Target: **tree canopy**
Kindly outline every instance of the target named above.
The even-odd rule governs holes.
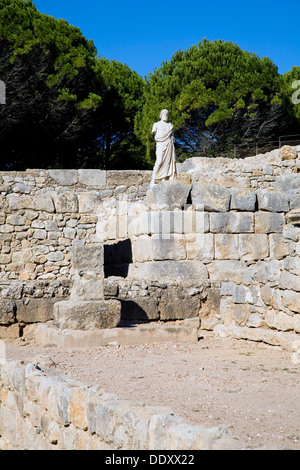
[[[153,120],[157,119],[160,109],[167,108],[170,112],[171,119],[174,124],[178,153],[184,155],[202,154],[208,156],[216,156],[230,151],[235,143],[242,143],[247,146],[258,140],[271,140],[289,129],[294,117],[286,112],[286,101],[285,84],[282,76],[278,74],[277,66],[268,58],[261,58],[254,54],[242,51],[238,45],[220,40],[211,42],[206,39],[184,51],[175,52],[170,61],[166,61],[148,77],[145,92],[145,104],[142,111],[136,116],[136,131],[141,139],[147,140],[148,158],[153,160],[154,148],[149,133]]]
[[[134,159],[126,158],[120,163],[120,152],[126,153],[134,147],[131,155],[138,155],[139,143],[134,134],[134,115],[140,108],[144,80],[136,73],[130,70],[128,66],[99,57],[92,41],[86,39],[79,29],[60,19],[39,13],[31,0],[2,0],[0,6],[0,78],[6,83],[7,97],[7,105],[0,108],[1,169],[25,169],[29,167],[84,167],[88,166],[108,168],[118,162],[124,166],[136,165]]]
[[[300,80],[300,67],[295,67],[284,75],[280,75],[275,64],[270,60],[242,50],[238,45],[220,40],[210,42],[205,39],[184,51],[176,51],[170,60],[164,62],[144,79],[125,64],[100,56],[92,41],[84,37],[80,30],[64,20],[41,14],[31,0],[0,0],[0,78],[6,85],[6,105],[0,105],[0,138],[1,150],[0,169],[53,168],[99,168],[108,169],[151,168],[155,157],[155,145],[151,132],[153,122],[158,120],[161,109],[168,108],[175,131],[177,154],[181,159],[195,155],[216,156],[232,152],[233,144],[240,143],[248,147],[258,140],[275,140],[281,134],[300,133],[300,106],[291,96],[300,96],[294,85]]]

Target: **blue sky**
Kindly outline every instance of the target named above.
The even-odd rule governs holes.
[[[278,66],[279,73],[285,73],[295,65],[300,66],[300,35],[299,30],[300,0],[251,0],[246,1],[196,0],[86,0],[33,0],[38,10],[42,13],[63,19],[80,28],[85,37],[93,40],[99,55],[122,62],[143,76],[153,72],[154,67],[159,67],[164,60],[169,60],[176,50],[183,50],[200,41],[205,37],[209,40],[222,39],[236,43],[244,50],[268,57]]]

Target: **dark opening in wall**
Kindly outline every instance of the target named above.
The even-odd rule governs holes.
[[[133,262],[132,259],[132,247],[130,238],[117,243],[108,245],[104,245],[104,272],[105,278],[112,276],[119,276],[124,278],[128,276],[129,265]]]

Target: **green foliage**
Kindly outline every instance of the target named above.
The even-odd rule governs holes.
[[[0,0],[0,79],[6,83],[6,106],[0,106],[0,134],[1,154],[0,169],[53,168],[93,168],[118,169],[151,168],[155,157],[155,145],[151,130],[162,108],[167,108],[174,126],[178,156],[180,160],[197,154],[213,156],[231,151],[234,143],[252,144],[258,140],[270,140],[284,133],[300,133],[300,105],[292,101],[296,81],[300,80],[300,67],[295,67],[283,76],[278,74],[277,68],[271,60],[241,50],[238,45],[229,42],[204,40],[184,51],[176,51],[170,61],[165,61],[144,80],[125,64],[99,56],[92,41],[85,38],[79,29],[63,20],[39,13],[32,0]]]
[[[212,156],[229,151],[235,143],[250,144],[254,141],[271,139],[287,128],[282,78],[278,73],[277,68],[269,58],[260,58],[256,55],[243,51],[235,44],[219,40],[211,42],[206,39],[184,51],[175,52],[170,61],[165,62],[148,77],[145,89],[145,104],[143,110],[136,117],[136,134],[148,143],[148,157],[154,160],[154,144],[149,136],[152,122],[157,119],[161,108],[169,109],[172,122],[174,125],[177,144],[177,154],[196,153]]]
[[[140,109],[143,84],[143,79],[124,65],[98,57],[93,42],[85,38],[79,29],[60,19],[39,13],[31,0],[1,0],[0,9],[0,76],[7,86],[7,105],[0,107],[0,137],[2,152],[0,167],[4,169],[25,169],[29,167],[87,167],[108,168],[116,164],[134,166],[143,149],[133,133],[135,113]],[[127,156],[134,145],[131,161]]]

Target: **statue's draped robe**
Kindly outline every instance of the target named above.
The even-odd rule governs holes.
[[[156,162],[153,170],[153,174],[152,181],[167,179],[175,177],[177,172],[176,167],[175,152],[174,141],[174,133],[173,126],[170,122],[165,126],[159,125],[162,123],[158,122],[153,125],[152,133],[155,133],[156,149]]]

